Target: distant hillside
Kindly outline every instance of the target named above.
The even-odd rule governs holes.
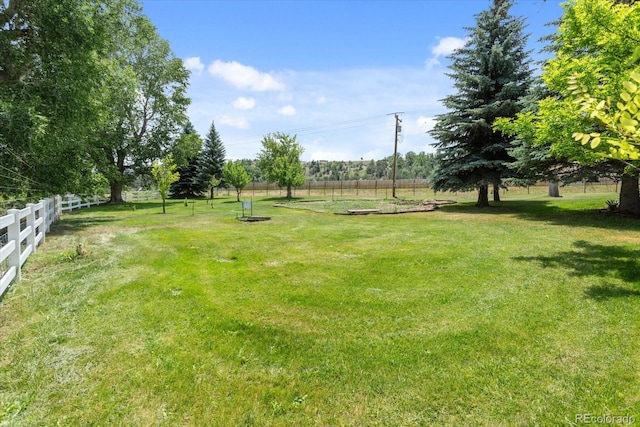
[[[338,161],[315,160],[303,163],[307,179],[311,181],[362,180],[392,179],[393,156],[388,157],[380,160]],[[434,163],[434,154],[421,152],[419,153],[409,152],[403,155],[399,153],[397,158],[396,179],[412,179],[417,178],[426,179],[432,170]],[[256,165],[256,160],[243,159],[241,162],[251,177],[253,181],[260,182],[265,180],[261,170]]]

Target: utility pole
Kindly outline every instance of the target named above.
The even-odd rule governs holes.
[[[398,135],[401,129],[400,124],[403,121],[399,118],[399,114],[403,114],[403,112],[398,112],[394,113],[387,114],[395,116],[395,135],[394,154],[393,161],[392,184],[392,197],[396,199],[396,175],[397,159],[397,155]]]

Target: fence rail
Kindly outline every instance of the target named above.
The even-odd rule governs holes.
[[[335,197],[357,196],[372,197],[391,197],[393,186],[393,180],[354,180],[350,181],[308,181],[303,185],[292,189],[294,197],[308,196]],[[434,197],[435,194],[425,179],[415,178],[417,179],[396,179],[396,193],[399,197],[428,196]],[[606,179],[596,182],[579,182],[561,187],[560,192],[618,192],[618,182]],[[251,182],[243,190],[243,194],[255,196],[282,196],[286,194],[286,188],[280,187],[275,183],[257,182]],[[546,193],[548,189],[548,182],[540,182],[535,185],[528,187],[509,186],[509,191]],[[457,194],[466,192],[437,192],[438,195]],[[217,191],[229,193],[234,190],[232,188],[221,189]],[[469,193],[475,193],[475,189]]]
[[[62,199],[61,210],[63,212],[72,211],[75,209],[77,209],[94,206],[106,203],[106,201],[98,196],[94,196],[93,198],[82,198],[72,195],[67,195]]]
[[[160,193],[156,190],[143,190],[139,191],[125,191],[123,194],[123,199],[127,202],[135,202],[152,200],[161,198]]]
[[[31,254],[36,252],[39,245],[44,243],[46,234],[49,233],[51,225],[61,217],[62,213],[85,207],[94,206],[105,202],[98,198],[87,200],[70,195],[64,197],[58,196],[43,199],[36,203],[31,203],[22,209],[9,209],[6,215],[0,217],[0,297],[6,291],[12,282],[21,280],[21,273],[22,267]]]

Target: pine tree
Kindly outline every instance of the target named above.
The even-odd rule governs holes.
[[[177,168],[177,171],[180,175],[179,180],[171,185],[170,192],[172,198],[192,198],[201,195],[207,188],[203,186],[199,179],[198,170],[198,157],[191,158],[188,164]]]
[[[451,55],[451,72],[447,74],[454,82],[457,93],[444,98],[443,103],[450,111],[437,117],[437,122],[430,134],[437,140],[438,160],[430,179],[435,191],[453,191],[478,189],[477,207],[489,207],[488,188],[492,184],[495,190],[501,186],[504,179],[514,175],[508,164],[514,160],[508,153],[511,141],[509,137],[492,128],[494,120],[499,117],[513,117],[522,108],[521,101],[532,81],[529,54],[525,47],[528,36],[523,33],[524,20],[510,15],[509,10],[513,4],[511,0],[493,0],[493,5],[487,10],[476,15],[477,27],[471,28],[467,43]]]
[[[198,159],[198,182],[202,183],[207,186],[213,176],[220,179],[223,179],[223,169],[225,162],[226,151],[219,135],[215,128],[214,122],[212,121],[210,129],[205,139],[203,149]],[[210,188],[210,198],[213,198],[213,187]]]
[[[179,175],[179,180],[173,183],[170,188],[171,196],[175,198],[196,197],[205,191],[208,187],[199,180],[199,157],[202,150],[202,140],[191,123],[187,122],[183,129],[182,133],[173,149],[173,154]]]

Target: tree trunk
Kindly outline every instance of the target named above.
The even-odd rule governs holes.
[[[161,213],[165,214],[166,212],[166,201],[163,197],[162,199],[162,204],[163,212]]]
[[[210,190],[210,199],[213,200],[214,196],[214,187],[211,187]]]
[[[556,181],[549,181],[548,188],[548,195],[551,197],[560,197],[559,188],[559,183]]]
[[[237,189],[237,202],[240,202],[240,197],[241,191],[238,191]]]
[[[292,197],[292,188],[291,186],[287,186],[287,190],[286,194],[287,194],[286,196],[289,201]]]
[[[622,212],[636,215],[640,213],[640,204],[639,181],[638,174],[632,175],[623,174],[622,176],[619,199],[619,210]]]
[[[110,197],[110,203],[121,203],[124,201],[122,197],[123,185],[120,183],[115,182],[111,182],[110,185],[111,194]]]
[[[500,197],[499,190],[500,190],[499,186],[494,185],[493,188],[493,201],[496,202],[500,202]]]
[[[478,192],[478,199],[476,205],[476,207],[480,208],[489,207],[488,194],[488,186],[486,185],[480,185]]]

